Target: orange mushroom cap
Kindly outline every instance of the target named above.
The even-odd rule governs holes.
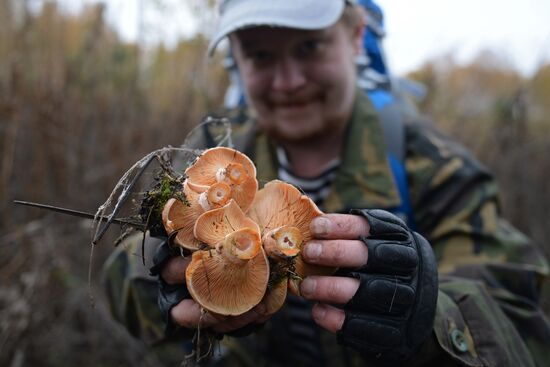
[[[225,239],[231,233],[244,228],[251,228],[259,234],[260,232],[258,224],[246,216],[234,200],[230,200],[228,204],[220,208],[208,211],[202,214],[197,219],[194,228],[194,234],[197,239],[212,246],[214,246]]]
[[[271,315],[278,311],[283,305],[286,299],[287,293],[287,282],[286,278],[276,283],[270,288],[267,291],[262,301],[266,308],[264,315]]]
[[[297,227],[302,236],[302,241],[307,242],[312,238],[309,226],[313,218],[323,214],[311,200],[292,185],[278,180],[274,180],[267,183],[264,188],[258,191],[252,206],[248,213],[251,218],[259,224],[262,234],[264,234],[274,229],[285,226],[290,226]]]
[[[199,194],[189,189],[186,183],[184,183],[184,192],[187,202],[185,203],[174,198],[169,199],[163,208],[162,219],[165,229],[168,235],[172,234],[175,230],[178,233],[174,239],[174,243],[180,246],[194,251],[200,247],[200,242],[195,238],[193,230],[196,220],[204,211],[198,200]]]
[[[265,254],[261,246],[258,255],[249,260],[239,263],[227,261],[224,255],[215,250],[203,251],[197,251],[193,253],[192,260],[186,270],[186,283],[189,291],[194,300],[207,310],[222,315],[240,315],[256,306],[262,299],[266,291],[269,275],[269,265]]]
[[[191,189],[199,193],[206,191],[211,186],[218,182],[223,182],[231,186],[232,190],[232,197],[244,211],[248,210],[254,199],[254,196],[258,188],[258,183],[256,179],[256,169],[252,161],[245,155],[233,149],[224,147],[219,147],[206,150],[197,160],[193,165],[187,168],[185,172],[188,178],[189,186]]]
[[[291,293],[296,295],[301,296],[300,287],[301,281],[298,279],[290,277],[288,277],[287,280],[287,288]]]
[[[260,225],[262,235],[283,226],[292,226],[297,228],[302,236],[302,241],[298,246],[301,250],[302,245],[311,240],[312,236],[309,227],[311,222],[314,218],[323,214],[311,199],[304,195],[295,187],[287,183],[278,180],[274,180],[267,183],[264,188],[258,191],[252,206],[248,213],[250,217]],[[309,275],[327,275],[332,274],[335,270],[334,268],[312,265],[303,261],[301,256],[297,256],[295,263],[295,271],[298,276],[303,278]],[[298,283],[299,279],[292,279],[293,282]]]

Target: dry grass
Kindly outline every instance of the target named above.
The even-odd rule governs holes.
[[[116,233],[112,233],[97,248],[93,269],[94,307],[90,301],[87,277],[90,252],[91,222],[12,205],[14,198],[42,202],[94,212],[107,197],[117,180],[127,168],[148,152],[166,145],[179,145],[189,129],[202,119],[205,112],[220,104],[226,80],[223,69],[206,63],[205,54],[206,40],[199,38],[181,42],[175,50],[157,49],[148,52],[146,64],[137,45],[122,42],[103,22],[103,7],[93,7],[77,17],[69,17],[60,13],[54,5],[47,5],[39,15],[26,14],[19,21],[10,16],[12,1],[0,0],[0,198],[0,331],[0,366],[40,365],[45,366],[156,366],[159,362],[108,315],[99,283],[100,267],[111,250]]]

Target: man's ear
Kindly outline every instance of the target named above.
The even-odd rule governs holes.
[[[365,10],[361,6],[357,6],[357,11],[361,13],[360,20],[352,31],[352,39],[354,50],[356,56],[363,54],[364,48],[363,38],[365,30],[367,19]]]

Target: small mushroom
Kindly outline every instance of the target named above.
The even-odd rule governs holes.
[[[243,228],[228,235],[212,250],[194,252],[190,263],[186,270],[185,275],[187,287],[194,300],[207,310],[220,315],[240,315],[256,306],[264,297],[269,279],[269,262],[261,246],[260,233],[251,228]]]
[[[248,210],[254,199],[254,196],[258,188],[258,183],[256,179],[256,169],[252,161],[245,155],[233,149],[224,147],[218,147],[207,150],[198,158],[196,162],[185,171],[188,178],[189,187],[197,193],[202,193],[208,190],[209,187],[217,183],[222,182],[230,186],[232,191],[231,196],[244,211]]]
[[[209,187],[207,190],[199,195],[198,201],[205,211],[221,207],[227,203],[231,198],[231,194],[232,190],[230,186],[223,182],[217,182]]]
[[[263,235],[262,242],[267,255],[274,258],[277,257],[282,259],[298,255],[302,244],[302,235],[297,227],[286,225],[272,230]]]

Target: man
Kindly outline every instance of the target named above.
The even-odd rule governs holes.
[[[161,246],[153,271],[160,276],[160,303],[170,335],[190,336],[197,328],[209,329],[220,335],[249,335],[246,339],[225,337],[220,359],[227,365],[356,365],[373,364],[531,366],[547,364],[544,350],[550,343],[549,323],[537,307],[539,283],[548,274],[547,264],[527,239],[498,216],[495,182],[482,166],[464,149],[437,133],[427,123],[412,123],[405,125],[404,159],[414,224],[420,236],[401,220],[386,211],[400,206],[403,202],[389,163],[383,128],[370,100],[356,89],[357,74],[353,59],[361,53],[363,25],[355,4],[342,0],[227,0],[222,2],[220,24],[209,51],[213,51],[221,39],[228,36],[255,120],[236,133],[246,137],[241,147],[255,160],[261,182],[279,177],[308,188],[327,214],[313,221],[311,229],[316,238],[305,245],[301,254],[306,262],[340,268],[337,274],[327,277],[307,277],[300,287],[304,299],[289,299],[286,308],[272,318],[262,313],[262,304],[241,316],[220,319],[204,313],[188,295],[183,284],[187,258],[170,256],[166,245]],[[116,298],[119,287],[130,286],[132,297],[117,301],[141,314],[140,284],[109,282],[111,298]],[[124,272],[124,255],[121,251],[109,262],[108,277],[116,280],[116,272]],[[439,281],[432,249],[438,257]],[[258,128],[258,134],[249,134],[248,128]],[[131,318],[130,311],[121,314]]]

